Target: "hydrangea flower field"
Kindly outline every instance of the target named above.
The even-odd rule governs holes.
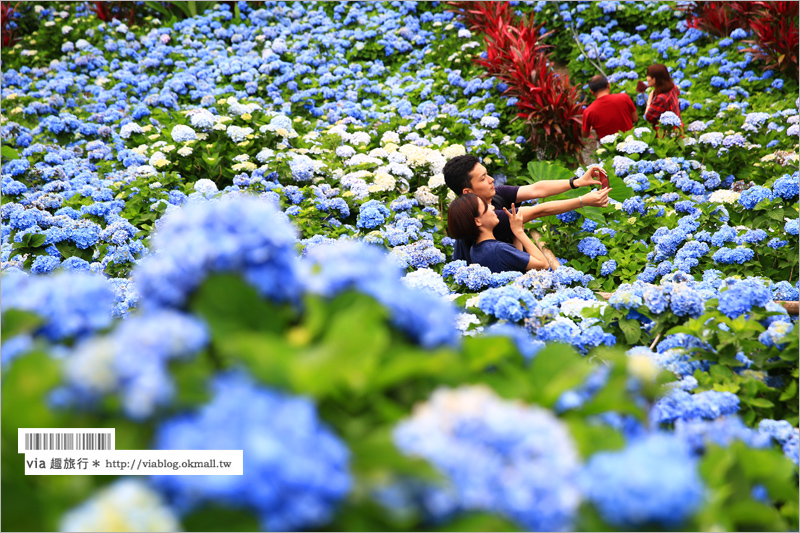
[[[4,529],[20,531],[278,531],[311,530],[436,531],[798,530],[798,228],[800,97],[796,75],[767,64],[748,28],[716,36],[693,25],[683,2],[510,2],[511,11],[540,25],[551,57],[582,94],[590,77],[603,71],[615,92],[626,92],[642,107],[647,95],[635,91],[649,64],[664,63],[680,89],[681,117],[665,112],[656,131],[642,118],[631,131],[604,137],[582,155],[558,153],[518,117],[519,99],[479,64],[489,41],[463,18],[463,6],[436,2],[198,2],[24,2],[3,13],[2,84],[2,500]],[[516,186],[583,175],[591,165],[605,168],[613,189],[609,208],[588,207],[529,223],[561,264],[555,270],[499,273],[451,259],[455,243],[446,233],[450,193],[441,171],[449,158],[476,154],[497,182]],[[117,450],[244,450],[243,476],[27,476],[15,446],[18,428],[115,428]],[[583,190],[544,199],[576,198]]]

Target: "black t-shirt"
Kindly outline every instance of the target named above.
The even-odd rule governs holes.
[[[520,186],[512,186],[500,185],[496,187],[495,195],[492,200],[492,204],[499,219],[499,223],[493,230],[494,237],[499,241],[512,244],[514,239],[510,226],[509,218],[502,208],[511,209],[512,204],[517,204],[517,193]],[[472,242],[461,239],[456,239],[454,246],[454,252],[451,260],[465,260],[467,264],[471,264],[470,250],[473,244]]]

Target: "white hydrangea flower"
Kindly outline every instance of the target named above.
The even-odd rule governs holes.
[[[274,151],[268,148],[264,148],[256,155],[256,159],[261,163],[265,163],[270,160],[274,157],[275,153]]]
[[[466,333],[470,325],[480,325],[480,319],[474,314],[465,312],[457,315],[456,322],[456,328],[463,333]]]
[[[402,278],[402,282],[408,287],[413,288],[417,288],[441,296],[447,296],[450,292],[441,275],[429,268],[422,268],[409,273]]]
[[[619,136],[616,132],[615,134],[608,135],[603,137],[598,140],[602,144],[614,144]]]
[[[161,161],[165,161],[169,162],[164,154],[160,151],[156,151],[149,159],[148,164],[154,167],[161,165],[157,164]]]
[[[466,154],[466,150],[464,146],[459,144],[456,144],[445,147],[441,152],[442,154],[448,160],[458,156],[464,155]]]
[[[405,144],[399,148],[399,152],[405,156],[409,165],[412,167],[419,167],[428,164],[428,160],[429,156],[432,151],[430,149],[412,144]]]
[[[350,135],[349,142],[350,144],[355,145],[369,144],[371,141],[371,136],[366,132],[360,131],[354,133]]]
[[[571,298],[561,303],[560,310],[563,315],[580,318],[582,318],[582,310],[587,307],[599,307],[603,308],[609,304],[604,302],[583,300],[579,298]]]
[[[383,134],[381,139],[381,143],[392,143],[396,144],[400,142],[400,138],[398,133],[393,131],[388,131]]]
[[[171,134],[172,138],[174,142],[185,142],[193,140],[196,140],[196,132],[190,127],[182,124],[178,124],[173,127]]]
[[[441,173],[435,173],[430,179],[428,183],[428,187],[432,190],[446,185],[443,174]]]
[[[64,515],[60,525],[60,531],[134,531],[147,532],[178,531],[182,528],[174,511],[164,503],[159,494],[149,487],[144,480],[128,478],[119,480],[97,492],[93,497]]]
[[[369,186],[369,192],[376,192],[393,191],[396,186],[396,180],[392,175],[385,172],[375,172],[374,177],[373,184]]]
[[[414,195],[415,199],[423,206],[436,206],[439,200],[437,196],[431,192],[431,190],[426,186],[422,186],[417,189]]]
[[[115,347],[112,341],[104,337],[98,337],[80,343],[75,349],[72,355],[65,360],[64,371],[66,381],[84,391],[93,394],[103,394],[112,391],[117,385],[117,375],[114,367]]]
[[[728,190],[714,190],[708,199],[709,202],[716,203],[732,204],[738,201],[738,200],[741,195],[739,192]]]
[[[197,181],[194,186],[194,190],[199,192],[205,195],[218,193],[219,191],[216,184],[212,180],[203,178]]]
[[[367,154],[371,157],[378,158],[386,158],[390,155],[389,154],[384,148],[376,148],[372,150]]]
[[[120,130],[120,137],[124,139],[128,139],[133,133],[143,133],[144,131],[140,125],[134,122],[130,122],[122,126]]]
[[[150,176],[155,175],[159,172],[153,166],[149,165],[141,165],[132,168],[133,172],[138,176]]]

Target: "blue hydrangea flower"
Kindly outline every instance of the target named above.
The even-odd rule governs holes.
[[[784,175],[773,183],[773,190],[774,194],[786,200],[790,200],[796,197],[800,194],[800,179],[796,171],[792,176]]]
[[[696,454],[702,454],[710,443],[719,446],[728,446],[734,441],[740,441],[753,448],[764,448],[770,446],[769,437],[746,426],[738,416],[723,416],[712,420],[698,419],[677,419],[674,424],[676,435],[687,442]]]
[[[774,284],[771,287],[772,292],[775,300],[791,301],[795,301],[799,299],[800,293],[796,287],[792,286],[789,282],[784,280]]]
[[[295,231],[280,211],[270,203],[246,196],[228,197],[221,199],[190,204],[165,216],[151,241],[157,253],[148,255],[134,270],[133,276],[138,286],[143,306],[182,306],[191,292],[200,285],[205,278],[214,273],[239,273],[265,296],[281,301],[298,298],[297,259],[294,251]]]
[[[525,359],[529,361],[534,358],[537,353],[546,347],[545,343],[534,338],[528,330],[515,324],[503,323],[498,322],[490,326],[485,330],[484,335],[488,337],[493,336],[500,336],[510,338],[514,343],[520,353]]]
[[[718,309],[724,314],[730,318],[735,318],[749,312],[752,307],[763,307],[773,300],[771,292],[767,286],[759,280],[751,279],[736,281],[725,290],[719,292],[719,300]]]
[[[786,336],[790,334],[794,327],[792,323],[783,321],[774,321],[769,325],[768,329],[759,335],[758,340],[763,344],[768,347],[776,346],[780,351],[785,345]]]
[[[672,286],[670,293],[670,308],[676,316],[687,316],[696,318],[703,314],[705,307],[705,302],[699,293],[685,284],[678,284]]]
[[[712,419],[736,413],[739,408],[739,397],[732,393],[711,390],[692,394],[679,389],[673,389],[666,395],[658,400],[651,410],[650,419],[653,424],[671,423],[678,419],[692,419],[697,418]]]
[[[477,291],[491,285],[492,275],[491,270],[476,263],[467,266],[465,265],[459,266],[454,272],[454,281],[460,285],[465,285],[470,291]]]
[[[784,227],[784,231],[789,234],[797,236],[799,231],[799,219],[795,219],[789,221],[785,223]]]
[[[109,326],[112,320],[112,311],[114,304],[114,295],[107,279],[100,275],[78,272],[64,272],[49,276],[32,276],[17,271],[3,276],[0,288],[3,312],[13,308],[35,313],[46,320],[37,333],[52,341],[59,341],[72,337],[79,338]]]
[[[424,268],[406,274],[402,279],[407,287],[421,289],[442,296],[450,294],[449,288],[440,275],[433,270],[428,268]]]
[[[581,328],[571,320],[567,318],[559,316],[554,320],[537,329],[536,333],[539,340],[547,342],[553,341],[568,344],[573,344],[581,333]]]
[[[716,263],[723,264],[742,264],[753,259],[754,255],[753,250],[743,246],[739,246],[733,249],[727,248],[722,248],[718,250],[713,254],[712,258]]]
[[[593,259],[599,256],[603,256],[607,254],[607,249],[599,239],[595,237],[587,237],[578,242],[578,251]]]
[[[633,529],[654,522],[666,528],[680,527],[703,503],[704,487],[700,476],[697,471],[697,461],[687,444],[676,436],[660,433],[656,433],[632,442],[622,451],[596,453],[590,459],[581,475],[581,486],[586,496],[598,510],[605,521],[614,526]]]
[[[624,283],[617,288],[608,301],[609,304],[616,309],[636,309],[644,303],[641,295],[641,289],[633,288],[630,284]]]
[[[569,530],[580,499],[575,483],[579,466],[577,453],[566,426],[547,410],[500,399],[489,389],[480,385],[453,390],[440,389],[435,392],[422,409],[416,409],[413,416],[400,423],[394,431],[394,442],[403,453],[424,458],[447,476],[448,484],[441,490],[450,492],[458,508],[468,511],[483,511],[497,513],[516,521],[527,529],[538,531]]]
[[[731,32],[730,37],[737,40],[746,38],[748,34],[749,33],[745,30],[738,28]]]
[[[666,126],[677,127],[681,127],[682,125],[681,119],[674,113],[670,111],[665,111],[661,116],[659,120],[660,124]]]
[[[581,217],[579,213],[575,211],[567,211],[567,212],[556,215],[557,219],[566,224],[577,221]]]
[[[269,531],[289,531],[324,526],[333,516],[339,504],[349,492],[352,484],[349,468],[349,451],[341,440],[319,420],[313,403],[306,398],[289,396],[258,386],[245,374],[223,374],[213,381],[213,399],[196,412],[175,417],[164,422],[156,430],[155,449],[201,450],[226,449],[243,450],[244,464],[242,476],[153,476],[153,482],[181,509],[190,509],[211,503],[237,508],[253,509],[260,516],[262,528]]]
[[[48,255],[37,256],[31,266],[31,272],[35,274],[46,274],[55,270],[61,263],[59,259]]]
[[[387,217],[391,215],[390,210],[381,202],[377,200],[369,200],[362,205],[359,211],[357,222],[357,227],[364,229],[372,229],[382,225],[385,221]]]
[[[772,192],[767,188],[759,186],[755,186],[742,192],[737,202],[748,210],[752,209],[763,200],[771,201],[773,198]]]
[[[191,357],[208,343],[209,335],[205,324],[195,318],[170,310],[156,310],[128,318],[109,336],[91,338],[77,345],[74,351],[65,359],[64,370],[66,380],[72,389],[82,396],[94,399],[101,395],[119,392],[125,412],[134,419],[142,419],[151,416],[157,407],[167,404],[173,398],[174,388],[167,366],[172,359]]]
[[[759,422],[758,429],[759,433],[766,435],[775,439],[782,447],[785,455],[797,465],[799,461],[800,457],[799,451],[800,447],[800,430],[794,427],[787,421],[783,420],[779,421],[768,419],[764,419]]]
[[[601,275],[607,276],[613,273],[617,269],[617,264],[615,260],[609,260],[601,263]]]
[[[409,288],[401,282],[401,270],[381,248],[354,241],[339,241],[332,244],[324,244],[307,250],[305,260],[301,265],[304,272],[302,277],[305,288],[314,293],[330,297],[349,289],[355,289],[370,295],[389,309],[392,323],[421,345],[429,349],[444,344],[457,345],[460,337],[455,325],[455,310],[450,302],[420,289]]]
[[[478,307],[485,313],[496,317],[501,320],[507,320],[511,322],[518,322],[526,318],[532,317],[537,307],[537,301],[531,292],[525,289],[513,286],[506,286],[502,287],[489,289],[481,293],[478,302]]]

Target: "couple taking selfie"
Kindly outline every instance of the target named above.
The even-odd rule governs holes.
[[[494,181],[476,156],[464,155],[449,160],[443,170],[446,185],[458,196],[449,206],[448,231],[456,241],[452,260],[464,260],[469,264],[476,263],[489,268],[492,272],[517,271],[525,272],[534,269],[547,269],[551,267],[542,251],[525,232],[524,224],[536,218],[563,213],[583,207],[607,207],[610,189],[605,171],[599,168],[592,168],[579,178],[543,181],[523,186],[495,186]],[[593,128],[597,132],[598,138],[618,132],[632,130],[638,119],[638,113],[630,97],[625,93],[611,94],[608,81],[602,74],[592,78],[588,86],[595,100],[583,113],[583,135],[588,136]],[[646,73],[647,84],[641,83],[640,92],[652,87],[647,99],[644,117],[656,130],[662,113],[672,111],[680,120],[679,91],[664,64],[653,64],[648,67]],[[533,206],[517,207],[522,202],[556,195],[580,187],[590,187],[595,185],[603,186],[574,199],[555,201]]]
[[[448,217],[448,231],[456,241],[452,260],[464,260],[469,264],[477,263],[488,268],[494,273],[508,271],[525,272],[534,269],[549,269],[549,264],[543,253],[524,231],[524,224],[536,218],[563,213],[583,207],[607,207],[609,189],[606,174],[601,168],[592,168],[579,178],[575,177],[565,180],[548,180],[522,186],[495,185],[494,180],[476,156],[463,154],[448,161],[443,171],[446,184],[458,197],[450,205]],[[593,190],[577,198],[549,202],[538,205],[517,207],[522,202],[556,195],[572,189],[604,184],[606,188]]]

